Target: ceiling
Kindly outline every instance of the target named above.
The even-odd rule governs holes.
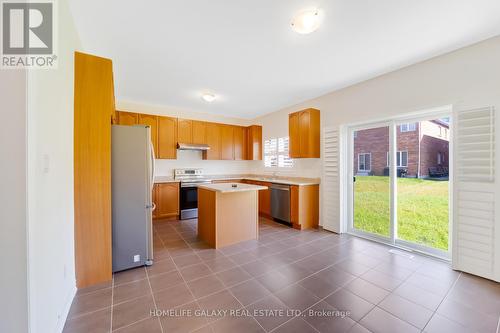
[[[329,92],[479,41],[500,34],[500,0],[320,0],[316,1],[300,0],[151,0],[142,2],[127,0],[70,0],[71,10],[85,51],[112,59],[114,64],[116,96],[118,100],[163,106],[169,106],[242,118],[251,118],[280,109]],[[318,7],[323,11],[324,21],[317,31],[308,35],[297,34],[290,27],[291,18],[301,9]],[[203,92],[214,92],[219,98],[209,104],[200,98]]]

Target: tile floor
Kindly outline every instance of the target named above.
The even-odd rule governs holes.
[[[424,331],[429,333],[460,332],[496,332],[500,311],[500,284],[451,270],[445,263],[421,256],[411,257],[405,252],[390,253],[388,247],[347,235],[340,236],[326,231],[298,231],[261,218],[259,240],[246,242],[218,250],[210,249],[196,238],[196,220],[184,221],[162,221],[154,224],[155,263],[152,267],[135,269],[115,274],[112,282],[83,290],[79,290],[73,302],[64,332],[236,332],[415,332]]]

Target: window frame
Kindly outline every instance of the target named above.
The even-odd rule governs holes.
[[[403,150],[401,151],[397,151],[396,154],[397,157],[396,162],[397,167],[408,167],[409,155],[408,151],[407,150]],[[406,153],[406,165],[399,165],[397,162],[399,157],[400,164],[402,161],[402,153]],[[389,152],[387,152],[386,157],[386,166],[389,167]]]
[[[283,137],[275,137],[264,140],[264,149],[263,153],[264,159],[264,167],[267,168],[289,169],[294,167],[294,162],[290,155],[289,148],[290,140],[288,136]],[[275,164],[273,165],[271,161],[271,165],[266,164],[266,157],[271,157],[272,161],[274,156]],[[282,144],[287,148],[280,152],[280,141],[286,141]],[[266,151],[270,144],[274,144],[274,146],[271,152]],[[285,161],[289,161],[288,165]],[[271,143],[267,144],[270,140]],[[272,143],[273,139],[275,143]],[[280,161],[284,161],[281,164]],[[288,141],[288,144],[285,142]]]
[[[416,131],[416,123],[403,123],[399,125],[400,132],[403,133],[408,132],[412,132]]]
[[[358,153],[358,172],[371,172],[372,159],[371,156],[373,154],[369,153]],[[364,156],[368,155],[370,156],[369,161],[370,159],[370,167],[369,169],[360,169],[360,156],[363,155],[363,163],[365,168],[366,168],[366,157]]]

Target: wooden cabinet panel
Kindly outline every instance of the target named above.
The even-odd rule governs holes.
[[[234,146],[234,159],[237,160],[242,160],[246,159],[246,133],[245,128],[238,126],[234,126],[233,128]]]
[[[290,187],[290,219],[292,224],[295,225],[299,224],[299,186],[293,185],[291,186]]]
[[[177,122],[178,130],[178,138],[177,142],[182,143],[193,143],[193,127],[192,120],[185,119],[181,119],[179,118]]]
[[[248,127],[247,144],[248,142],[247,154],[248,160],[262,160],[262,126],[253,125]]]
[[[138,122],[138,114],[136,113],[127,112],[121,111],[117,111],[117,121],[118,125],[136,125]]]
[[[163,117],[159,116],[158,119],[158,155],[157,155],[159,159],[176,159],[177,147],[177,118]]]
[[[74,104],[74,230],[76,286],[82,288],[112,280],[112,233],[111,210],[111,128],[110,115],[114,108],[114,104],[111,90],[113,75],[111,60],[82,53],[75,51]]]
[[[151,138],[152,143],[154,148],[155,156],[158,156],[158,116],[145,114],[138,114],[138,124],[150,126]]]
[[[310,108],[308,109],[296,112],[289,115],[290,156],[293,158],[320,158],[320,110]]]
[[[317,228],[319,224],[319,185],[311,185],[297,186],[293,185],[290,186],[291,192],[290,204],[291,212],[291,220],[293,227],[300,230],[302,229]]]
[[[235,126],[227,125],[221,125],[221,159],[226,160],[234,160],[234,146],[233,127]]]
[[[160,184],[156,184],[157,188],[156,199],[157,201],[156,206],[157,213],[156,218],[177,217],[179,214],[179,183],[162,183]]]
[[[221,125],[214,123],[206,123],[206,138],[207,142],[206,143],[210,146],[209,150],[203,152],[203,158],[210,160],[221,160]]]
[[[289,114],[289,156],[292,158],[296,158],[300,157],[300,149],[299,126],[299,113],[291,113],[293,114]]]
[[[308,135],[310,124],[310,116],[309,112],[300,112],[299,115],[299,147],[300,157],[307,157],[309,153],[309,135]]]
[[[259,213],[266,214],[264,215],[270,216],[271,214],[271,192],[269,188],[268,189],[259,191]],[[271,183],[264,182],[260,182],[259,185],[270,187]]]
[[[206,123],[202,121],[197,121],[193,120],[192,123],[192,143],[197,144],[206,144]]]

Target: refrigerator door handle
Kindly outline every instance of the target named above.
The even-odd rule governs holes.
[[[152,191],[154,186],[155,162],[155,156],[154,147],[152,143],[150,143],[151,155],[151,189]]]

